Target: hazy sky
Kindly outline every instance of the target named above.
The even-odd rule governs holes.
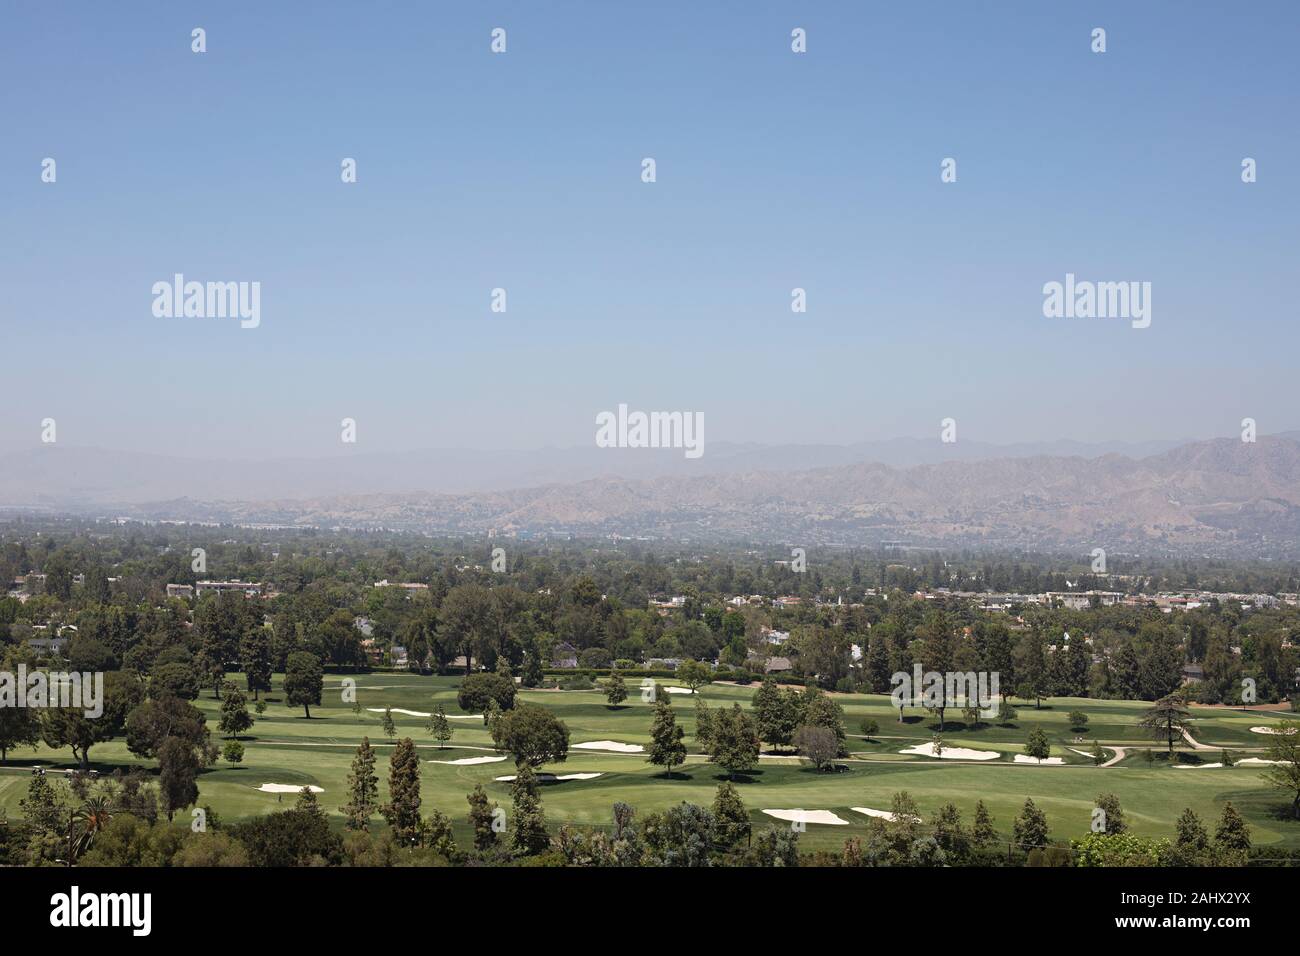
[[[0,9],[0,340],[4,356],[0,448],[38,446],[41,418],[56,418],[60,443],[214,456],[336,454],[342,417],[358,420],[359,450],[592,444],[596,412],[617,407],[704,412],[708,440],[837,442],[937,434],[941,417],[956,417],[961,437],[991,441],[1178,438],[1233,434],[1246,415],[1265,433],[1300,427],[1297,310],[1299,7],[1296,3],[1060,2],[465,2],[435,3],[192,4],[6,3]],[[241,330],[236,319],[155,318],[151,285],[179,273],[193,280],[261,282],[261,327]],[[1070,272],[1084,279],[1152,283],[1152,322],[1044,318],[1042,286]],[[491,28],[507,29],[507,53],[489,52]],[[808,313],[791,314],[790,290],[807,289]],[[1258,183],[1241,183],[1242,157],[1258,160]],[[488,310],[493,287],[507,289],[508,313]],[[790,52],[792,28],[807,29],[808,53]],[[359,182],[340,182],[342,158],[356,158]],[[1107,53],[1090,52],[1092,28],[1107,29]],[[943,158],[957,159],[957,183],[940,183]],[[192,28],[207,30],[207,53],[191,53]],[[43,158],[57,160],[57,183],[40,182]],[[641,182],[642,158],[656,159],[658,182]]]

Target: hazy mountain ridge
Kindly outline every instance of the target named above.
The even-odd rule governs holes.
[[[898,468],[952,461],[1049,455],[1095,457],[1119,451],[1135,458],[1168,450],[1184,442],[1108,443],[1055,442],[1002,445],[969,441],[954,443],[905,438],[837,446],[708,442],[703,458],[688,461],[681,453],[641,449],[549,448],[522,451],[432,450],[397,453],[367,453],[363,447],[318,459],[216,460],[53,445],[0,455],[0,506],[42,506],[56,509],[181,499],[253,501],[363,494],[422,492],[461,494],[572,483],[608,476],[635,479],[799,470],[874,462]]]
[[[640,535],[688,540],[726,539],[805,544],[870,544],[899,539],[918,544],[1033,548],[1072,547],[1135,551],[1159,550],[1264,556],[1300,553],[1300,441],[1273,435],[1251,445],[1232,438],[1197,442],[1138,459],[1112,453],[1093,458],[1048,456],[945,462],[901,468],[870,462],[787,471],[766,471],[643,478],[603,477],[517,489],[458,494],[422,492],[282,498],[257,502],[205,502],[186,500],[127,507],[120,514],[151,518],[326,526],[385,527],[456,533],[515,532]]]

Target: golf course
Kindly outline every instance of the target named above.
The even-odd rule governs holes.
[[[1188,806],[1205,820],[1215,820],[1228,800],[1246,817],[1255,847],[1300,848],[1300,823],[1289,819],[1289,797],[1269,787],[1262,775],[1270,737],[1251,728],[1274,727],[1289,714],[1210,707],[1192,708],[1192,742],[1181,743],[1172,762],[1138,724],[1149,702],[1048,698],[1039,707],[1015,699],[1018,717],[1007,727],[989,721],[968,729],[955,709],[946,716],[940,758],[900,751],[929,748],[938,730],[934,715],[908,707],[902,720],[886,695],[832,694],[844,713],[849,753],[825,772],[794,755],[764,750],[756,770],[733,778],[756,830],[783,823],[763,810],[830,811],[813,816],[800,840],[806,850],[836,849],[867,825],[866,809],[889,810],[894,793],[908,791],[926,822],[944,803],[953,802],[968,820],[981,799],[1004,836],[1028,796],[1045,812],[1054,841],[1086,835],[1098,794],[1117,795],[1133,833],[1147,837],[1173,837],[1178,815]],[[410,737],[419,748],[423,808],[450,815],[458,838],[470,839],[466,794],[481,783],[492,800],[508,808],[513,762],[494,751],[481,715],[464,713],[456,704],[460,677],[378,673],[326,675],[321,706],[287,707],[279,673],[253,728],[239,737],[245,749],[242,763],[219,760],[199,776],[199,806],[210,807],[225,824],[292,807],[297,789],[312,786],[332,825],[342,827],[348,775],[356,747],[365,736],[378,751],[382,778],[395,740]],[[519,700],[547,707],[569,727],[569,759],[543,766],[543,806],[548,825],[610,826],[613,804],[624,801],[641,813],[666,809],[684,800],[706,806],[727,774],[701,753],[694,741],[696,698],[716,710],[737,703],[748,709],[758,685],[707,684],[693,694],[662,681],[686,736],[688,759],[670,775],[646,761],[653,709],[630,678],[628,700],[611,708],[601,690],[520,690]],[[33,767],[68,771],[76,766],[70,751],[43,746],[12,751],[0,775],[0,812],[17,818]],[[120,738],[93,746],[89,765],[101,775],[137,764],[155,773],[156,764],[138,759]],[[1051,742],[1051,765],[1022,762],[1026,735],[1037,726]],[[440,706],[449,719],[453,737],[443,748],[425,725]],[[194,703],[204,712],[215,741],[220,703],[207,688]],[[1071,728],[1071,711],[1087,714],[1086,731]],[[875,720],[879,730],[868,739],[860,733],[863,719]],[[390,709],[396,735],[385,736],[384,710]],[[1095,740],[1105,752],[1102,767],[1092,757]],[[1221,766],[1225,749],[1235,765]]]

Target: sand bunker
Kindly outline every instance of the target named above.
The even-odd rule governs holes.
[[[997,759],[1002,755],[998,752],[988,751],[983,751],[966,748],[945,746],[937,757],[942,759],[989,760]],[[925,743],[898,751],[902,754],[912,754],[930,757],[935,757],[933,743]]]
[[[391,708],[392,714],[399,714],[416,717],[428,717],[433,716],[429,713],[398,708]],[[373,708],[367,708],[368,712],[383,713],[390,708]]]
[[[431,760],[426,762],[441,764],[452,765],[472,765],[505,761],[507,756],[478,756],[448,760]]]
[[[630,744],[607,740],[602,740],[573,744],[569,749],[600,750],[624,753],[639,753],[644,752],[644,747],[640,745]]]
[[[1020,764],[1043,765],[1064,765],[1065,761],[1060,757],[1036,758],[1023,754],[1018,754],[1014,756],[1014,762]]]
[[[1296,732],[1295,727],[1285,730],[1263,726],[1251,727],[1251,732],[1259,734],[1278,735],[1290,735]]]
[[[471,720],[475,719],[480,720],[485,716],[481,714],[469,715],[449,715],[444,715],[449,719],[456,719]]]
[[[1235,765],[1241,765],[1256,766],[1284,764],[1287,761],[1279,761],[1261,758],[1250,757],[1235,761]]]
[[[1068,748],[1075,753],[1095,760],[1095,754],[1091,752],[1080,750],[1076,748]],[[1103,747],[1103,758],[1105,755],[1105,751]]]
[[[850,807],[855,812],[860,813],[871,817],[875,817],[885,819],[891,822],[895,821],[895,814],[890,811],[881,810],[863,807]],[[913,815],[912,822],[921,823],[921,818]]]
[[[269,783],[265,783],[257,788],[259,791],[271,793],[300,793],[304,788],[313,793],[323,793],[324,789],[320,787],[312,785],[298,785]]]
[[[537,774],[536,776],[539,782],[557,782],[573,780],[586,780],[593,779],[603,774],[599,772],[586,772],[561,775],[546,773]],[[493,778],[498,782],[512,782],[516,779],[516,775],[506,775]]]
[[[690,694],[694,693],[690,689],[676,686],[669,686],[664,689],[671,694]]]
[[[790,822],[824,824],[831,825],[848,825],[849,821],[843,819],[831,811],[825,810],[777,809],[763,809],[761,812],[772,817]]]
[[[1221,768],[1225,765],[1221,763],[1210,763],[1206,764],[1175,764],[1174,769],[1200,769]]]

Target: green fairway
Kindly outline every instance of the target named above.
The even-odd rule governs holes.
[[[1004,834],[1027,796],[1046,811],[1054,839],[1085,835],[1098,793],[1116,793],[1133,830],[1143,836],[1172,836],[1178,815],[1189,806],[1211,824],[1230,799],[1248,819],[1256,845],[1300,846],[1300,824],[1286,819],[1287,798],[1264,784],[1259,767],[1177,769],[1162,761],[1150,764],[1137,755],[1146,748],[1160,752],[1137,724],[1148,703],[1053,698],[1040,709],[1018,703],[1015,727],[961,725],[959,710],[951,711],[943,737],[947,746],[1000,752],[996,761],[966,762],[899,754],[898,750],[933,739],[936,719],[910,707],[902,723],[884,695],[834,695],[844,709],[851,753],[839,773],[820,773],[792,758],[763,758],[758,771],[736,782],[757,826],[775,823],[761,809],[829,809],[848,821],[848,826],[808,825],[804,848],[838,848],[846,836],[862,833],[867,818],[850,807],[888,809],[894,792],[909,790],[926,820],[945,802],[954,801],[969,823],[976,801],[983,798]],[[387,674],[327,676],[323,706],[313,706],[311,719],[281,701],[279,674],[267,712],[242,739],[247,751],[241,766],[220,762],[200,777],[201,803],[209,805],[227,822],[290,807],[296,795],[258,792],[263,783],[321,786],[320,802],[338,824],[354,749],[364,734],[380,751],[381,799],[386,798],[388,740],[372,707],[432,712],[441,704],[449,716],[464,716],[455,701],[459,678]],[[563,822],[608,826],[614,802],[627,802],[643,813],[686,801],[708,804],[724,774],[694,747],[694,703],[687,694],[671,696],[692,755],[671,779],[646,762],[645,755],[571,750],[568,762],[541,768],[554,774],[599,773],[595,779],[553,782],[543,788],[544,810],[552,828]],[[648,746],[651,711],[632,679],[629,699],[618,709],[608,708],[601,692],[521,691],[520,699],[549,706],[570,728],[571,742],[610,741]],[[513,772],[513,763],[505,761],[463,766],[426,762],[421,766],[424,812],[437,808],[454,818],[458,838],[468,838],[466,793],[482,782],[493,800],[509,807],[509,784],[493,779]],[[1224,745],[1241,756],[1263,756],[1269,740],[1249,728],[1278,723],[1279,715],[1197,707],[1193,712],[1196,741],[1217,749],[1196,754],[1206,763],[1217,762]],[[481,719],[453,719],[454,738],[441,752],[425,728],[426,718],[393,713],[399,737],[412,736],[426,761],[492,756],[491,741]],[[70,750],[11,751],[8,768],[0,772],[0,809],[18,817],[30,766],[71,767]],[[1012,763],[1030,729],[1041,725],[1066,766],[1029,766]],[[139,763],[121,739],[92,748],[92,764],[101,772]],[[699,692],[714,709],[736,702],[747,708],[757,686],[708,685]],[[1117,766],[1102,768],[1070,747],[1090,752],[1093,740],[1136,749]],[[360,715],[342,701],[343,680],[356,680]],[[208,691],[195,703],[208,714],[214,734],[219,704]],[[857,735],[864,716],[879,721],[880,734],[869,742]],[[1087,731],[1071,731],[1066,715],[1074,709],[1089,715]]]

